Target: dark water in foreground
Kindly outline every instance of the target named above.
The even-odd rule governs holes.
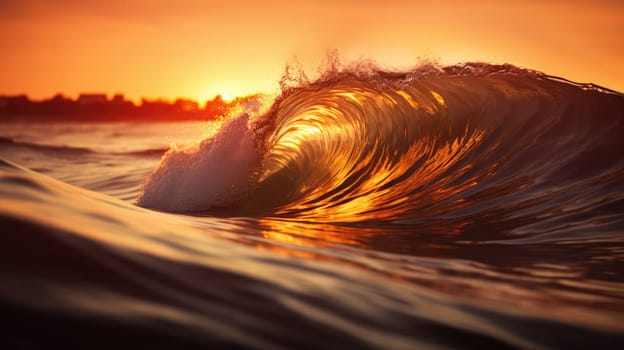
[[[405,73],[355,70],[329,74],[318,81],[287,89],[266,112],[244,111],[223,123],[107,124],[0,124],[0,296],[4,348],[35,348],[55,345],[86,347],[214,348],[372,348],[395,349],[434,348],[618,348],[624,341],[624,96],[592,86],[575,84],[518,68],[477,64],[443,69],[423,68]],[[194,146],[173,148],[163,157],[171,142]]]

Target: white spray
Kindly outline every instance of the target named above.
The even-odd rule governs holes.
[[[224,207],[234,205],[250,193],[256,185],[256,172],[261,159],[261,153],[254,134],[248,127],[249,115],[244,113],[225,122],[214,136],[203,141],[192,149],[171,149],[163,158],[160,164],[148,179],[138,200],[138,204],[142,206],[172,212],[197,212],[216,207]]]

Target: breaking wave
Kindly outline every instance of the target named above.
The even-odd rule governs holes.
[[[601,225],[621,225],[617,219],[624,206],[624,139],[624,95],[590,84],[579,84],[514,66],[474,63],[442,68],[430,65],[404,72],[390,72],[368,67],[329,71],[315,82],[300,82],[295,86],[285,87],[268,112],[256,116],[243,113],[226,121],[219,132],[193,148],[169,151],[147,182],[139,199],[139,205],[174,212],[207,212],[217,207],[227,207],[228,213],[291,218],[302,221],[407,224],[428,220],[496,222],[502,229],[523,230],[526,225],[540,225],[541,233],[584,223],[587,218],[599,219]]]

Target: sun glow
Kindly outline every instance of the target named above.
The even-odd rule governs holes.
[[[228,92],[220,92],[219,94],[221,97],[223,101],[227,102],[231,102],[235,97],[234,95]]]
[[[247,95],[247,93],[237,91],[232,89],[226,88],[223,88],[210,91],[204,89],[199,91],[190,97],[197,101],[201,104],[205,104],[206,102],[214,100],[219,98],[223,101],[227,103],[232,102],[236,97]]]

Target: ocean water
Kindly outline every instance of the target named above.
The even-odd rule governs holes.
[[[444,348],[524,348],[528,349],[619,348],[624,342],[624,95],[592,84],[581,84],[508,65],[469,64],[449,67],[424,66],[404,73],[359,68],[325,72],[317,81],[284,84],[282,94],[264,106],[248,106],[219,122],[123,123],[2,123],[0,127],[0,306],[3,323],[2,348],[90,347],[314,349],[318,348],[397,349]]]

